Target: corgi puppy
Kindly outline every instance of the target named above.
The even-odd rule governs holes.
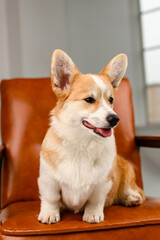
[[[127,161],[117,154],[113,128],[118,124],[119,119],[113,108],[115,94],[122,78],[126,72],[127,64],[127,56],[124,54],[120,54],[113,58],[109,64],[97,75],[93,74],[81,74],[69,56],[64,52],[60,50],[55,50],[52,56],[51,67],[51,80],[52,88],[57,97],[57,103],[51,114],[50,128],[49,128],[42,144],[40,156],[40,174],[38,180],[39,189],[41,201],[41,207],[38,220],[43,223],[55,223],[60,221],[60,208],[67,208],[75,212],[84,211],[83,217],[83,221],[90,223],[98,223],[104,220],[104,216],[103,212],[104,206],[108,206],[114,204],[122,204],[126,206],[130,206],[142,204],[145,198],[143,191],[136,185],[135,178],[135,174],[132,165]]]

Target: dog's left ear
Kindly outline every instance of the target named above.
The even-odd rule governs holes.
[[[58,49],[53,52],[51,63],[51,79],[52,87],[56,95],[60,95],[65,94],[67,93],[72,83],[74,77],[78,72],[78,71],[75,65],[71,59],[66,53],[61,50]]]
[[[111,82],[114,89],[117,90],[118,87],[126,71],[128,64],[128,59],[126,55],[124,54],[120,54],[116,56],[110,61],[110,62],[100,73],[100,75],[107,75],[109,78]]]

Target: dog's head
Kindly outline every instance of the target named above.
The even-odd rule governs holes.
[[[57,97],[57,104],[54,110],[54,116],[51,121],[56,121],[59,126],[59,130],[62,134],[66,135],[74,133],[78,136],[77,134],[84,136],[108,137],[112,135],[112,130],[117,124],[119,120],[118,116],[113,110],[113,105],[116,91],[120,83],[120,82],[126,71],[127,65],[127,56],[124,54],[120,54],[113,58],[110,62],[98,75],[88,74],[81,74],[71,59],[67,54],[60,50],[55,50],[52,56],[51,67],[51,81],[53,90]]]

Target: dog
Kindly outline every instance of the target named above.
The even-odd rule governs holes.
[[[69,209],[76,213],[83,211],[83,221],[90,223],[98,223],[104,220],[104,215],[103,210],[105,206],[116,204],[121,204],[125,206],[132,206],[142,204],[145,199],[143,190],[138,187],[135,180],[135,174],[132,165],[126,160],[117,154],[114,133],[114,127],[118,124],[119,119],[113,108],[115,94],[122,79],[126,71],[128,63],[126,54],[120,54],[113,58],[110,62],[98,75],[92,74],[84,74],[80,73],[76,66],[68,55],[61,50],[58,49],[53,52],[51,63],[51,85],[54,92],[57,97],[57,102],[55,107],[51,113],[50,126],[42,144],[40,155],[40,171],[38,183],[41,201],[41,205],[38,220],[42,223],[55,223],[60,221],[60,211],[63,207]]]

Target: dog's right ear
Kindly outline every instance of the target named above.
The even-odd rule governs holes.
[[[71,59],[66,53],[61,50],[58,49],[53,52],[51,63],[51,79],[52,87],[56,95],[60,95],[65,94],[68,92],[71,85],[74,77],[78,72],[78,71],[75,65]]]

